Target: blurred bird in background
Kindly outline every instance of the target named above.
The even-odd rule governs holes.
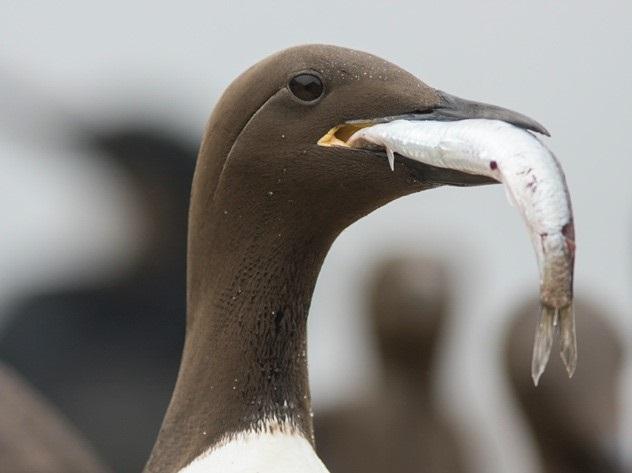
[[[83,127],[77,137],[83,143],[86,156],[98,157],[117,167],[132,184],[132,191],[141,206],[141,250],[129,270],[115,278],[22,297],[4,317],[5,325],[0,334],[0,359],[15,368],[66,416],[85,436],[108,465],[118,472],[140,471],[150,452],[175,383],[184,336],[186,235],[189,192],[194,168],[197,144],[167,128],[153,127],[140,122],[124,123],[94,133]]]
[[[0,364],[0,436],[0,459],[1,471],[8,473],[108,473],[108,469],[102,464],[90,447],[81,436],[48,401],[35,392],[14,370]]]
[[[373,472],[412,473],[425,472],[458,473],[466,471],[459,439],[449,420],[443,415],[434,398],[437,352],[445,324],[450,315],[451,284],[445,267],[440,260],[428,257],[412,257],[408,255],[385,259],[375,269],[368,291],[369,313],[381,363],[381,376],[379,385],[367,389],[365,397],[345,406],[317,413],[314,419],[317,452],[333,473],[369,473]]]
[[[576,302],[577,334],[582,344],[581,362],[571,380],[566,376],[561,361],[556,357],[552,357],[549,370],[543,377],[538,387],[534,387],[528,375],[531,361],[531,341],[523,335],[533,328],[539,308],[536,302],[527,302],[518,307],[507,335],[503,358],[512,390],[531,430],[540,458],[544,473],[624,473],[623,462],[617,449],[617,440],[621,415],[621,406],[618,395],[622,372],[623,344],[601,307],[586,299],[578,298]]]

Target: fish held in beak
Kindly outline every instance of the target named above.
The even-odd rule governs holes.
[[[577,360],[574,315],[572,306],[575,242],[571,201],[562,169],[555,157],[537,137],[526,129],[504,121],[477,118],[452,121],[418,120],[398,120],[346,131],[338,145],[359,148],[381,148],[385,150],[392,168],[395,153],[429,165],[490,177],[504,184],[510,202],[518,208],[528,229],[537,257],[540,275],[540,298],[542,310],[536,330],[532,364],[532,377],[536,386],[546,366],[555,336],[559,336],[561,355],[570,378],[574,372]]]

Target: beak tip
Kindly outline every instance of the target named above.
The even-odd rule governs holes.
[[[534,121],[532,126],[528,128],[535,132],[543,135],[549,137],[551,136],[550,132],[542,125],[539,123]]]
[[[493,105],[462,99],[442,91],[436,90],[441,102],[437,109],[438,114],[443,115],[442,119],[456,120],[472,118],[478,118],[504,121],[512,124],[518,127],[538,133],[548,137],[551,136],[548,130],[538,122],[524,115],[505,108]],[[426,114],[423,118],[428,119],[434,118],[432,114]]]

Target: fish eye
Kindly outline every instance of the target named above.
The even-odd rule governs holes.
[[[298,100],[304,103],[313,103],[322,97],[324,90],[324,86],[320,77],[313,73],[309,72],[302,72],[292,77],[288,83],[288,88]]]

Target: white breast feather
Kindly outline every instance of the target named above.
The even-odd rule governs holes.
[[[289,429],[282,429],[275,428],[262,431],[249,431],[238,434],[229,440],[212,447],[194,460],[184,468],[179,473],[328,473],[328,471],[316,454],[311,444],[300,434]]]

